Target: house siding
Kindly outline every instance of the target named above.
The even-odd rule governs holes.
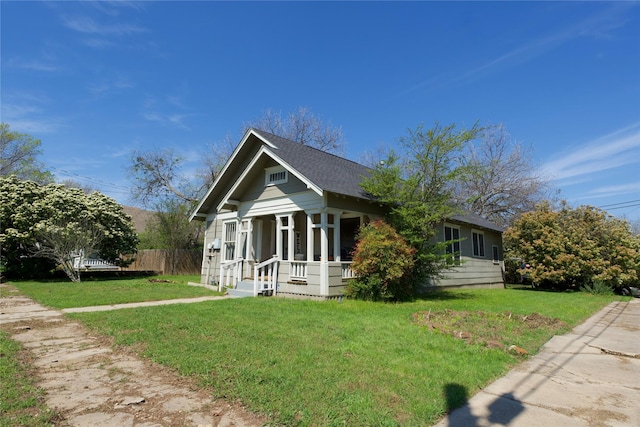
[[[355,212],[359,212],[368,215],[379,216],[383,217],[386,213],[386,209],[376,203],[363,199],[358,199],[347,196],[342,196],[331,193],[329,193],[327,197],[327,205],[334,209]]]
[[[288,182],[272,185],[265,185],[265,178],[264,173],[258,173],[253,175],[251,181],[245,190],[240,200],[244,202],[251,201],[259,201],[275,199],[302,192],[306,192],[307,188],[305,184],[291,173],[288,174]]]
[[[221,250],[208,250],[208,246],[217,238],[222,240],[225,220],[253,218],[252,245],[255,251],[253,256],[263,262],[272,256],[277,239],[274,233],[276,216],[294,214],[295,232],[300,232],[300,252],[305,253],[308,261],[306,275],[307,284],[290,283],[290,260],[281,259],[278,276],[278,291],[281,295],[317,298],[333,298],[343,294],[347,281],[342,278],[341,263],[332,261],[353,246],[355,232],[362,221],[385,216],[386,208],[362,195],[358,183],[360,178],[366,174],[367,169],[352,162],[295,144],[272,135],[268,135],[269,140],[251,130],[236,150],[211,189],[191,217],[201,219],[206,216],[206,227],[201,275],[202,283],[218,282],[220,276]],[[460,230],[460,248],[462,265],[446,273],[446,277],[431,281],[430,286],[487,286],[502,285],[503,254],[501,233],[498,227],[479,217],[465,214],[453,217],[450,222]],[[325,228],[325,233],[335,240],[327,246],[329,259],[326,263],[310,261],[320,253],[320,233],[317,220],[313,229],[308,229],[307,213],[318,214],[343,215],[334,227]],[[293,169],[287,171],[287,181],[265,186],[265,173],[277,165],[276,158]],[[483,233],[484,256],[473,256],[473,230]],[[252,271],[253,260],[246,260],[244,274]],[[313,248],[308,248],[307,237],[310,232],[314,235]],[[444,224],[434,238],[444,240]],[[498,261],[493,261],[493,246],[498,247]]]
[[[460,245],[461,265],[443,274],[443,278],[430,280],[429,286],[456,287],[468,286],[481,287],[504,286],[502,236],[500,232],[480,228],[470,224],[452,223],[445,223],[440,228],[440,239],[444,241],[444,225],[450,225],[460,228]],[[472,232],[482,233],[484,237],[484,256],[473,256],[473,241]],[[493,256],[493,246],[498,246],[498,260],[494,263]]]
[[[466,257],[462,257],[462,265],[451,271],[444,273],[444,277],[440,279],[432,280],[431,286],[451,287],[472,286],[483,286],[487,287],[504,285],[502,269],[502,263],[495,264],[490,260]]]

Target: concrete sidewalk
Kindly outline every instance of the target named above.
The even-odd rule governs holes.
[[[640,426],[640,299],[627,302],[616,302],[612,303],[567,334],[552,338],[537,355],[512,370],[505,376],[495,381],[470,399],[466,405],[455,410],[439,423],[435,427],[474,427],[497,426],[523,427],[540,426]]]
[[[209,296],[190,298],[185,298],[166,300],[131,303],[129,303],[83,307],[69,308],[59,310],[65,313],[94,312],[99,311],[107,311],[128,308],[134,308],[152,306],[156,306],[188,303],[192,303],[215,300],[227,299],[230,297],[225,295],[226,296]]]

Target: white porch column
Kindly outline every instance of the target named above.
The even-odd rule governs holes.
[[[279,259],[283,259],[282,255],[282,224],[281,217],[277,216],[276,217],[276,255],[277,255]]]
[[[253,240],[253,217],[243,221],[246,223],[246,252],[244,266],[244,271],[243,273],[245,277],[252,277],[252,267],[249,261],[253,261],[255,253],[254,249]]]
[[[334,260],[340,262],[341,260],[341,237],[340,218],[343,212],[335,212],[334,215]]]
[[[320,294],[324,296],[329,296],[329,289],[328,258],[328,226],[327,222],[328,220],[328,216],[327,212],[321,212],[321,251],[320,274]]]
[[[314,230],[313,223],[313,215],[307,212],[307,246],[306,253],[307,251],[306,261],[314,261],[313,257],[314,255],[314,238],[313,228]]]
[[[295,230],[294,218],[294,214],[291,212],[288,216],[288,225],[287,227],[288,231],[287,235],[288,239],[288,261],[294,261],[295,245],[295,235],[294,228]]]

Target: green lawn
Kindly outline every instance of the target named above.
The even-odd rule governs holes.
[[[4,427],[23,426],[52,426],[58,419],[58,414],[45,406],[43,398],[45,392],[34,385],[35,381],[30,371],[32,364],[21,360],[20,354],[21,348],[20,344],[8,338],[4,331],[0,331],[0,426]]]
[[[553,335],[565,332],[616,298],[598,297],[582,293],[558,293],[508,289],[490,290],[464,290],[441,292],[413,303],[389,304],[345,300],[320,302],[273,298],[249,298],[70,315],[98,332],[115,337],[116,345],[135,346],[144,356],[198,379],[200,384],[217,396],[241,401],[250,409],[268,415],[274,422],[289,425],[430,425],[523,359],[500,348],[490,348],[484,344],[489,339],[498,339],[505,345],[515,344],[533,353]],[[413,319],[440,319],[452,328],[462,327],[474,334],[475,343],[469,344],[452,336],[446,328],[431,328]],[[515,321],[534,312],[563,322],[526,326]]]
[[[23,293],[47,306],[57,309],[149,301],[205,296],[220,295],[219,293],[201,287],[187,286],[187,282],[200,282],[200,276],[154,276],[141,278],[126,278],[106,280],[84,280],[78,283],[70,282],[24,281],[15,281],[9,282]]]

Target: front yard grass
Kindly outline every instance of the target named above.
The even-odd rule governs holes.
[[[221,295],[220,293],[201,287],[188,286],[187,282],[200,282],[200,276],[154,276],[150,277],[124,278],[105,280],[84,280],[78,283],[70,282],[30,281],[12,281],[11,284],[17,288],[24,294],[47,306],[58,309],[150,301],[206,296]]]
[[[526,290],[497,289],[493,290],[460,290],[435,293],[424,299],[405,304],[387,304],[346,300],[318,302],[276,298],[251,298],[68,315],[98,332],[115,337],[115,345],[133,346],[142,356],[176,369],[180,374],[194,377],[216,396],[242,402],[251,410],[266,414],[276,423],[287,425],[432,425],[487,384],[527,357],[509,353],[507,349],[512,343],[534,354],[552,335],[564,333],[615,299],[579,293],[552,293]],[[425,315],[446,324],[452,328],[461,327],[476,337],[470,340],[457,339],[447,327],[433,328],[424,322]],[[513,320],[527,318],[559,320],[536,323],[535,327],[514,326]],[[491,339],[499,340],[503,346],[494,348],[486,344]],[[457,317],[464,318],[464,323],[457,323]],[[486,330],[497,331],[487,335]]]
[[[44,403],[44,391],[35,386],[36,380],[32,372],[32,367],[29,361],[25,359],[25,353],[20,344],[10,339],[4,331],[0,331],[0,426],[4,427],[23,426],[53,426],[59,419],[57,412],[50,410]]]

